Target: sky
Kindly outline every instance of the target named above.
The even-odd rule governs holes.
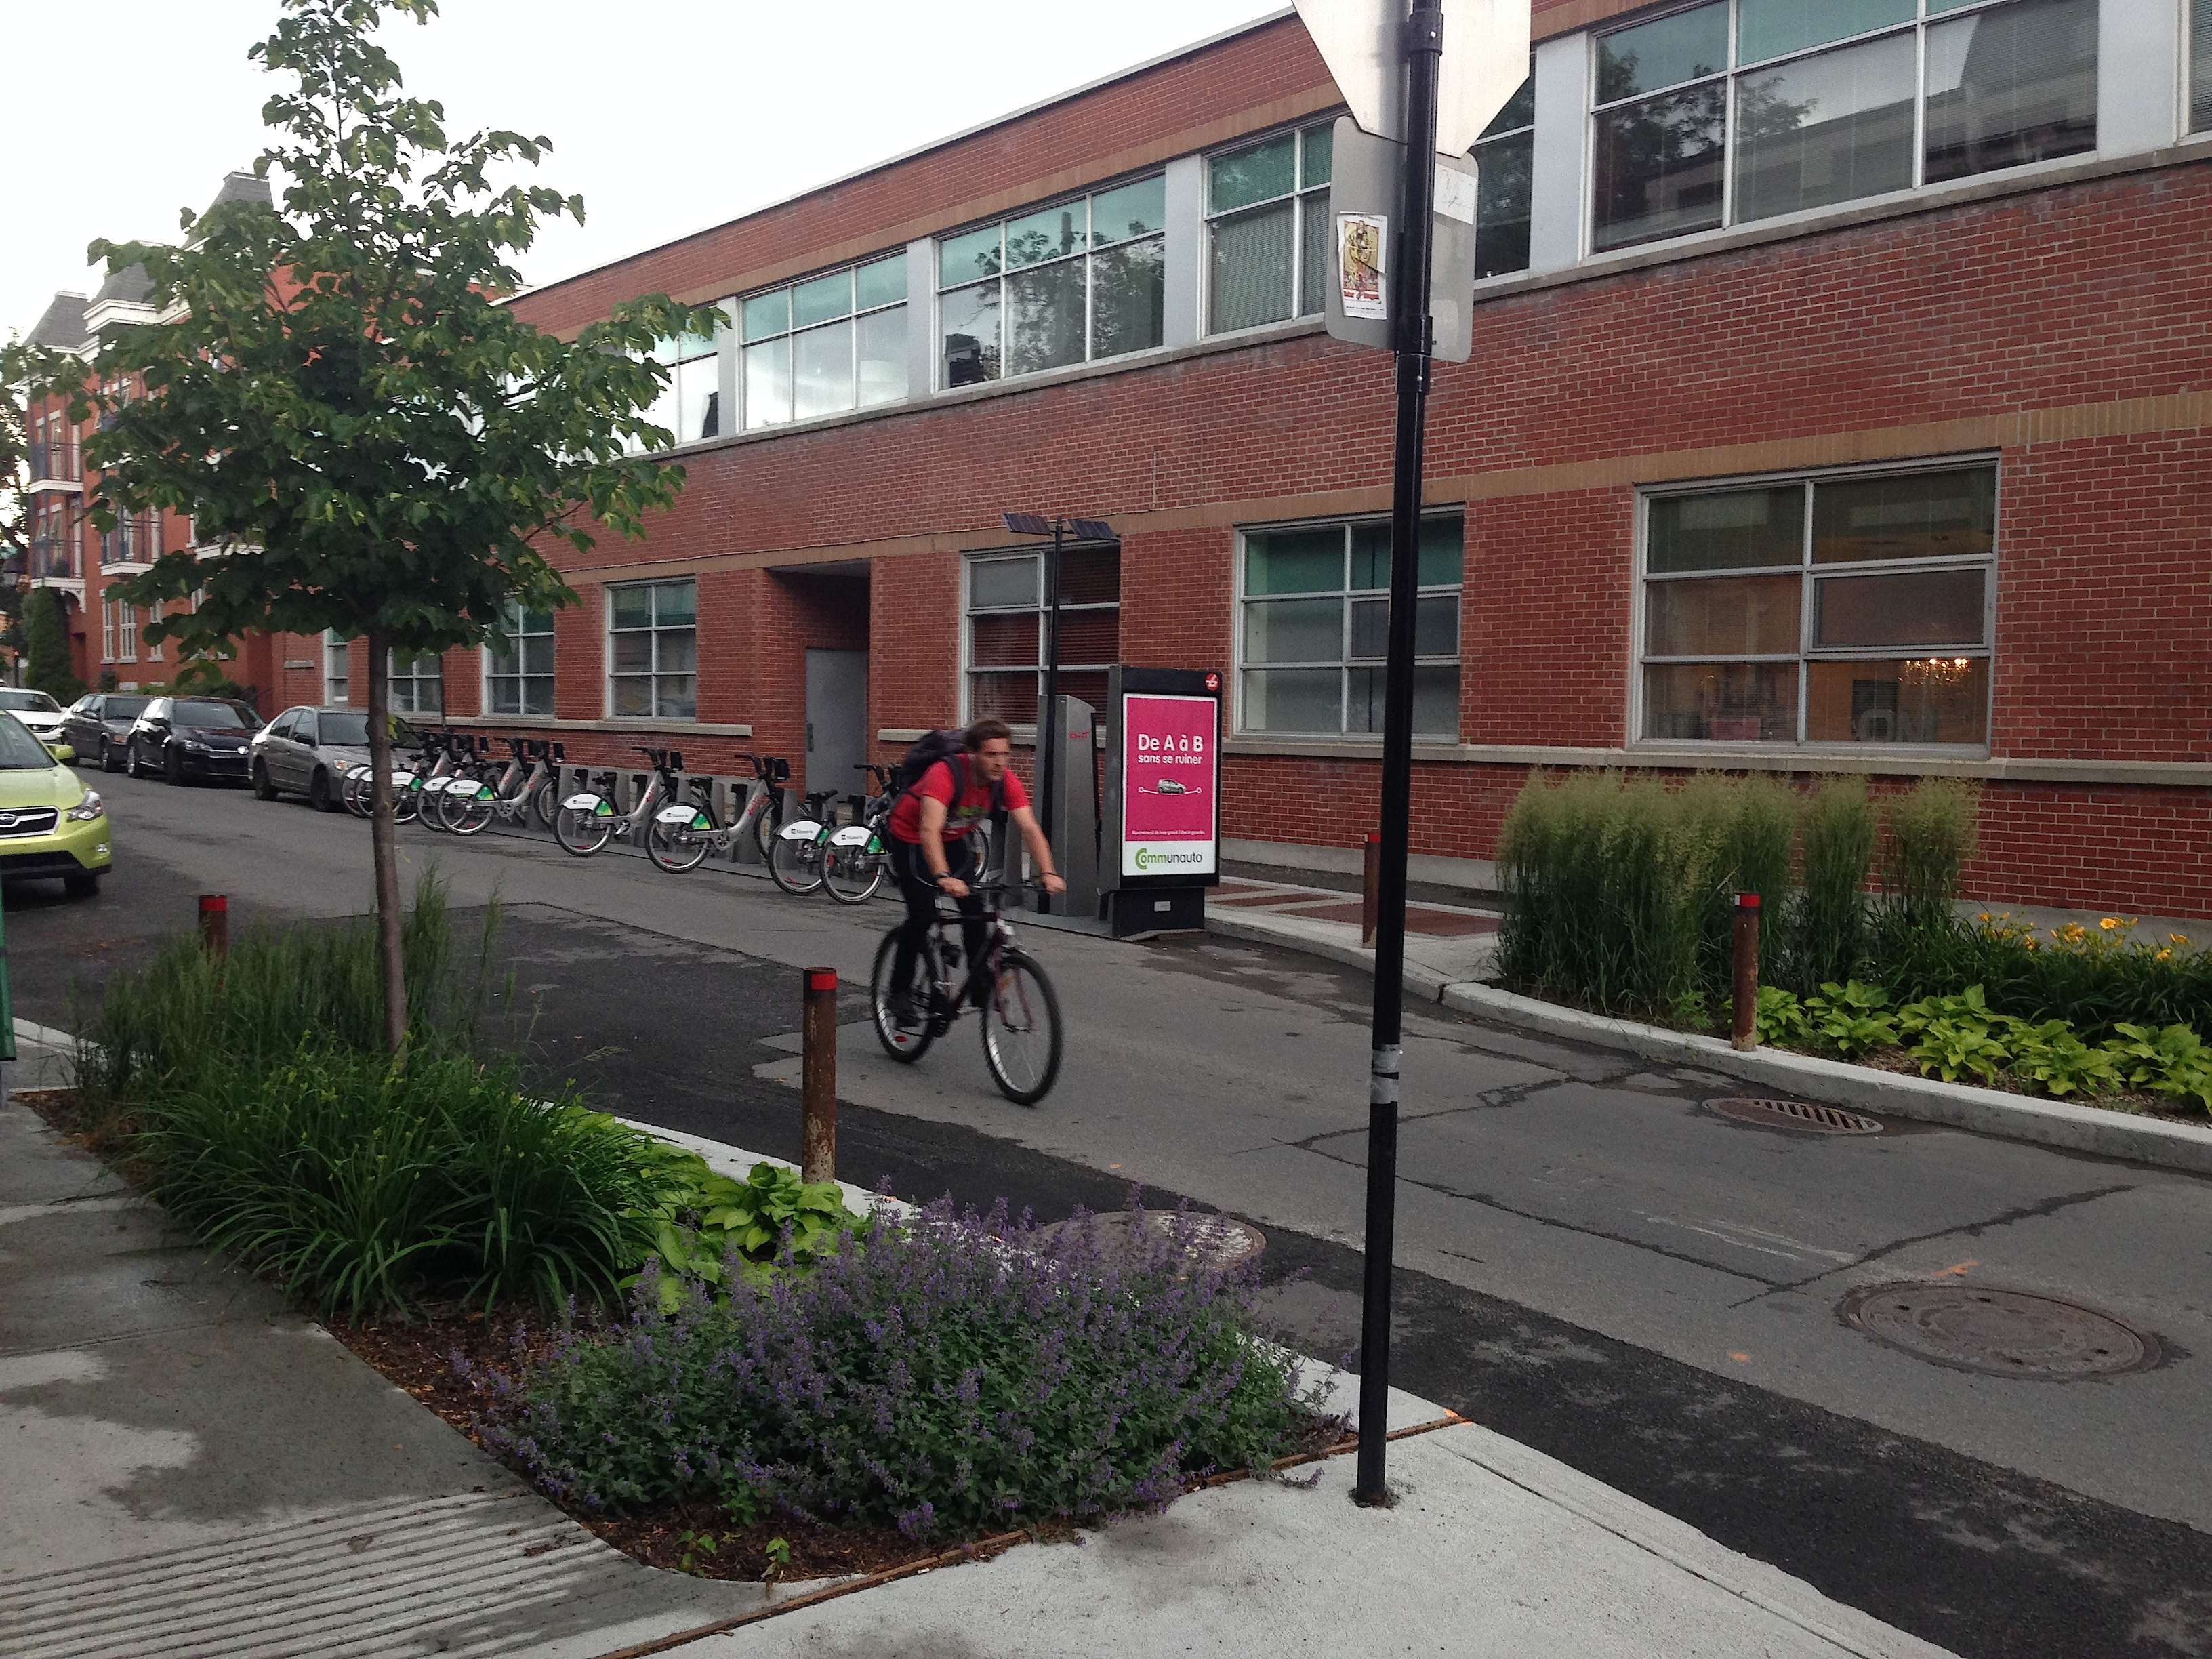
[[[520,263],[526,283],[538,285],[719,222],[1283,8],[1283,0],[1117,0],[1105,6],[1038,0],[446,0],[429,25],[388,24],[380,35],[414,94],[442,100],[453,134],[489,125],[548,137],[554,147],[536,179],[584,198],[588,219],[551,227]],[[0,232],[0,337],[30,329],[56,290],[94,293],[103,276],[83,258],[92,239],[176,240],[179,209],[204,209],[227,171],[248,168],[266,142],[258,112],[280,82],[246,57],[278,16],[278,0],[105,0],[98,7],[0,0],[0,58],[8,61],[16,204]]]

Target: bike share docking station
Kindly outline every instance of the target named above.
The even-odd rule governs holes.
[[[1218,672],[1115,666],[1109,670],[1105,717],[1079,697],[1058,696],[1049,729],[1040,729],[1039,766],[1045,799],[1045,831],[1068,890],[1064,896],[1045,899],[1052,911],[1031,918],[1036,923],[1129,939],[1204,927],[1206,890],[1219,881],[1221,676]]]

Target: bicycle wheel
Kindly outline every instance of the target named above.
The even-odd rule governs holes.
[[[694,824],[667,824],[656,820],[649,825],[645,843],[648,856],[657,867],[672,873],[683,873],[698,866],[711,849],[712,813],[704,813],[709,823],[704,830]]]
[[[563,849],[576,856],[586,857],[596,854],[605,846],[612,834],[613,815],[599,813],[595,808],[572,808],[564,805],[557,811],[553,825],[556,838]]]
[[[826,848],[826,836],[819,835],[811,838],[777,836],[769,860],[769,872],[775,884],[785,892],[799,897],[810,894],[823,884],[823,853]]]
[[[875,957],[870,982],[871,1019],[881,1045],[890,1057],[904,1064],[916,1061],[930,1047],[935,1036],[929,1013],[932,982],[931,954],[927,948],[917,952],[912,985],[908,988],[912,1012],[908,1024],[894,1019],[890,1006],[891,974],[897,937],[896,929],[883,939]]]
[[[834,900],[849,905],[863,904],[874,895],[882,882],[889,856],[878,836],[862,846],[830,847],[824,856],[823,886]]]
[[[531,808],[542,828],[549,830],[553,829],[559,796],[555,780],[548,776],[532,793]]]
[[[442,816],[447,777],[426,781],[421,792],[415,796],[417,818],[426,828],[442,834],[446,828]]]
[[[419,817],[423,801],[420,781],[403,787],[396,784],[392,787],[394,818],[397,823],[411,822]],[[373,788],[369,801],[373,809]]]
[[[445,828],[457,836],[465,836],[478,834],[491,823],[495,812],[495,791],[490,783],[480,783],[448,790],[443,798],[441,810]]]
[[[1043,1097],[1054,1083],[1062,1056],[1061,1022],[1055,991],[1040,963],[1015,949],[1001,956],[992,992],[980,1010],[982,1043],[988,1068],[1000,1090],[1017,1104],[1032,1105]]]
[[[370,782],[373,774],[372,768],[362,765],[349,769],[343,778],[340,792],[341,799],[347,811],[359,817],[368,817],[370,811]]]
[[[774,853],[781,823],[781,814],[777,799],[772,798],[755,816],[752,826],[752,836],[763,862],[773,866]]]

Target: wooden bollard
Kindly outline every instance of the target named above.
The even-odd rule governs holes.
[[[819,967],[804,969],[801,1177],[808,1182],[836,1180],[837,1090],[836,1065],[838,976],[833,969]]]
[[[1761,899],[1758,893],[1739,893],[1735,910],[1734,933],[1732,1048],[1739,1051],[1750,1051],[1758,1046],[1756,1015],[1759,974]]]
[[[1365,837],[1364,853],[1362,906],[1362,945],[1372,947],[1377,927],[1380,896],[1381,847],[1382,836],[1371,832]]]
[[[223,894],[201,894],[198,899],[199,931],[204,951],[219,961],[228,957],[228,898]]]

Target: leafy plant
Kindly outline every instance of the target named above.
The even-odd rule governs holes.
[[[1859,967],[1864,952],[1866,908],[1864,889],[1876,842],[1876,820],[1863,779],[1832,778],[1820,784],[1804,801],[1799,823],[1803,888],[1786,927],[1784,974],[1800,990],[1847,980]]]
[[[1948,925],[1964,866],[1972,856],[1977,845],[1979,805],[1978,787],[1957,779],[1926,778],[1904,792],[1888,796],[1884,811],[1883,881],[1886,896],[1913,925]]]
[[[879,1212],[865,1234],[804,1273],[778,1273],[763,1286],[742,1277],[720,1297],[695,1286],[671,1320],[653,1285],[641,1285],[629,1321],[605,1334],[566,1333],[551,1354],[512,1376],[485,1378],[486,1437],[550,1490],[617,1511],[665,1501],[753,1501],[830,1520],[894,1522],[915,1537],[991,1529],[1163,1502],[1201,1472],[1260,1465],[1287,1450],[1299,1424],[1297,1374],[1285,1357],[1253,1331],[1254,1266],[1224,1273],[1195,1256],[1196,1220],[1182,1217],[1130,1253],[1107,1250],[1093,1228],[1079,1226],[1046,1236],[1006,1212],[956,1214],[947,1201],[896,1226]]]
[[[2004,1042],[1985,1024],[1938,1016],[1925,1019],[1905,1049],[1924,1074],[1940,1076],[1944,1081],[1955,1081],[1970,1073],[1986,1084],[1993,1086],[2011,1057]]]
[[[805,1183],[787,1166],[760,1162],[742,1182],[713,1172],[696,1154],[661,1145],[652,1154],[666,1194],[652,1222],[653,1243],[638,1273],[624,1281],[626,1286],[653,1280],[664,1313],[678,1312],[691,1282],[720,1287],[732,1272],[763,1280],[778,1265],[810,1267],[863,1228],[866,1219],[848,1211],[836,1182]]]
[[[2191,1028],[2175,1024],[2158,1030],[2131,1024],[2121,1024],[2106,1046],[2128,1083],[2178,1100],[2194,1100],[2212,1113],[2212,1049]]]
[[[1756,1033],[1760,1042],[1782,1046],[1795,1046],[1809,1041],[1812,1034],[1811,1019],[1802,1002],[1796,994],[1779,986],[1759,986],[1754,1018]]]
[[[762,1577],[764,1583],[773,1584],[788,1574],[791,1565],[791,1545],[787,1538],[777,1536],[770,1539],[763,1549],[765,1563]]]
[[[1954,995],[1926,997],[1906,1005],[1899,1010],[1898,1021],[1902,1034],[1915,1037],[1939,1022],[1989,1030],[2003,1024],[2005,1017],[1993,1013],[1988,1007],[1983,987],[1978,984]]]
[[[50,586],[33,589],[23,601],[23,629],[26,643],[26,685],[44,691],[65,706],[83,695],[85,688],[70,666],[66,628],[59,591]]]
[[[1899,1038],[1895,1017],[1887,1012],[1889,1002],[1886,992],[1853,979],[1844,984],[1825,982],[1819,993],[1807,999],[1804,1005],[1815,1045],[1830,1048],[1846,1058],[1858,1057],[1875,1048],[1893,1046]]]
[[[2106,1049],[2087,1045],[2065,1021],[2054,1019],[2038,1024],[2013,1020],[2005,1042],[2011,1054],[2010,1068],[2016,1077],[2037,1085],[2042,1091],[2060,1099],[2070,1095],[2094,1096],[2114,1091],[2121,1086],[2121,1073],[2115,1056]]]

